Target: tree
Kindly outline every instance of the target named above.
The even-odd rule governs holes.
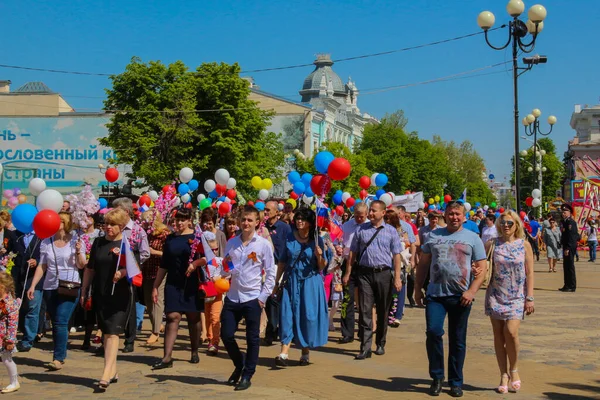
[[[200,182],[213,177],[217,169],[225,167],[237,181],[239,191],[250,190],[250,178],[255,175],[270,177],[276,184],[281,178],[276,170],[283,164],[283,150],[277,135],[266,131],[272,113],[260,110],[255,102],[247,99],[250,91],[248,82],[239,77],[240,68],[237,64],[205,63],[192,72],[180,60],[167,66],[158,61],[143,62],[135,56],[122,74],[111,76],[112,88],[106,90],[105,110],[114,112],[114,117],[108,125],[109,135],[100,140],[101,144],[112,147],[118,155],[118,162],[130,164],[132,168],[132,177],[143,177],[147,184],[156,188],[172,181],[183,166],[194,169],[196,179]]]

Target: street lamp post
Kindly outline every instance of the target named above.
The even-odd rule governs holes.
[[[523,59],[527,66],[521,69],[518,65],[518,53],[520,49],[524,53],[531,53],[534,49],[536,42],[537,36],[543,29],[543,22],[547,14],[545,7],[541,5],[537,4],[531,7],[528,11],[529,20],[526,23],[519,19],[525,8],[525,5],[522,0],[510,0],[506,7],[508,14],[514,19],[509,24],[509,35],[508,40],[505,45],[498,47],[491,44],[488,37],[488,31],[495,23],[495,15],[489,11],[484,11],[480,13],[477,19],[478,24],[485,32],[485,39],[487,44],[494,50],[503,50],[512,44],[513,74],[514,106],[514,116],[515,176],[518,177],[520,169],[519,156],[519,122],[518,99],[518,77],[523,73],[531,69],[534,64],[543,63],[547,61],[546,57],[534,57]],[[520,184],[517,178],[515,184],[516,206],[518,212],[520,209]],[[532,35],[532,39],[526,44],[524,40],[528,33]]]
[[[533,176],[533,186],[535,187],[536,172],[542,173],[541,157],[546,154],[543,149],[538,149],[537,137],[538,135],[547,136],[551,133],[554,125],[557,121],[557,119],[554,115],[549,116],[547,120],[550,127],[549,131],[543,133],[540,128],[540,122],[539,118],[542,114],[541,110],[536,108],[522,120],[525,136],[532,137],[533,135],[533,164],[540,171],[534,171]],[[540,160],[539,169],[537,165],[537,161],[538,155]],[[541,176],[540,177],[540,191],[541,189]]]

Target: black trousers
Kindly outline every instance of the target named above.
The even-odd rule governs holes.
[[[360,351],[370,351],[372,347],[373,328],[372,311],[374,305],[376,309],[377,324],[375,341],[377,346],[385,346],[388,323],[388,316],[393,297],[393,281],[391,269],[386,269],[382,271],[378,271],[368,268],[361,268],[358,272],[360,312],[359,315],[359,337],[361,341]]]
[[[344,297],[342,306],[343,312],[341,319],[341,331],[342,337],[354,338],[355,326],[355,289],[358,285],[357,272],[352,272],[347,287],[344,288]]]
[[[571,248],[568,255],[564,255],[563,261],[564,279],[564,287],[568,289],[576,289],[576,275],[574,261],[575,263],[574,257],[575,259],[576,250],[575,248]]]
[[[265,310],[267,318],[267,322],[265,330],[265,340],[271,342],[276,341],[279,335],[279,330],[280,308],[279,300],[271,296],[267,300],[265,306]]]
[[[539,261],[539,257],[540,253],[539,251],[538,240],[535,238],[533,238],[528,236],[528,238],[527,238],[532,248],[534,254],[537,258]]]
[[[133,296],[132,306],[129,309],[129,313],[126,324],[125,329],[125,342],[124,340],[125,345],[131,344],[133,345],[135,341],[137,334],[137,319],[136,308],[135,304],[138,298],[137,293],[137,287],[131,285]]]

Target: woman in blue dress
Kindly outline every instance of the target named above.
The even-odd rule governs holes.
[[[309,209],[301,209],[294,215],[295,230],[289,234],[286,240],[286,248],[278,264],[277,283],[283,274],[281,300],[280,338],[282,343],[280,355],[276,357],[276,366],[287,366],[289,349],[292,341],[303,350],[300,360],[300,365],[309,365],[309,349],[325,345],[328,340],[328,307],[325,294],[323,279],[320,273],[327,265],[327,256],[324,250],[323,240],[319,237],[317,243],[315,234],[316,220],[315,213]]]

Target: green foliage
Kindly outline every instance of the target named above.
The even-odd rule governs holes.
[[[201,186],[206,179],[212,178],[217,168],[226,168],[238,183],[238,190],[243,193],[251,190],[250,179],[255,175],[270,177],[276,183],[281,180],[277,170],[283,163],[283,150],[277,135],[266,131],[272,113],[260,110],[255,102],[248,99],[250,90],[247,82],[239,77],[240,67],[236,64],[206,63],[191,72],[180,60],[167,66],[156,60],[145,64],[135,56],[122,74],[111,76],[112,88],[106,90],[105,110],[119,110],[108,125],[109,135],[100,140],[103,145],[111,147],[118,153],[118,162],[131,164],[133,177],[142,177],[150,187],[157,188],[174,180],[182,167],[192,167]]]

